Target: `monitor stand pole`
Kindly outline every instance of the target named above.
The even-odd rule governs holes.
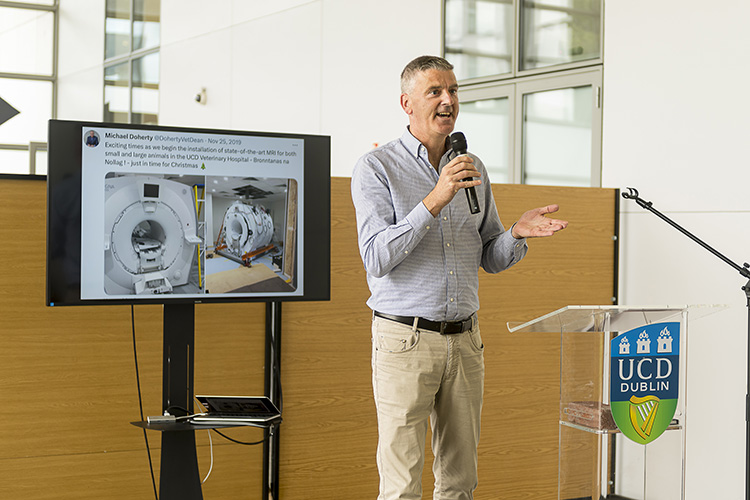
[[[193,414],[194,336],[195,318],[194,303],[186,304],[164,304],[163,309],[163,390],[162,407],[173,415],[176,407]],[[162,443],[159,500],[203,500],[197,460],[195,430],[162,431]]]
[[[265,361],[265,395],[282,410],[281,376],[280,372],[281,356],[280,352],[281,346],[281,302],[267,302],[266,307],[266,338]],[[263,459],[264,460],[262,494],[261,498],[279,500],[279,475],[280,425],[274,425],[264,430]]]

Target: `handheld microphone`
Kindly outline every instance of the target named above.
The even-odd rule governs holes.
[[[458,156],[466,154],[468,148],[466,138],[462,132],[455,132],[450,137],[451,146],[456,156]],[[472,185],[471,187],[465,188],[467,199],[471,213],[476,214],[480,212],[480,209],[475,189]],[[464,180],[470,181],[473,178],[468,178]]]

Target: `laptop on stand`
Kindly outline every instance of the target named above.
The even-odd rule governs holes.
[[[206,396],[200,395],[195,397],[203,408],[205,412],[197,414],[190,419],[191,423],[199,425],[247,425],[264,426],[281,421],[281,412],[268,397],[262,396]]]

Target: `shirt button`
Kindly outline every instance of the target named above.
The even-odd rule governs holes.
[[[452,270],[448,273],[451,275],[455,274],[454,273]]]
[[[429,225],[425,227],[427,228],[425,229],[428,229],[429,231],[430,227]]]
[[[403,252],[406,254],[408,254],[408,250],[407,250]]]
[[[449,247],[451,246],[450,243],[447,243],[446,246]]]
[[[446,220],[447,222],[448,219],[446,215],[445,217],[444,215],[443,220]]]
[[[450,302],[454,302],[454,298],[450,298]]]

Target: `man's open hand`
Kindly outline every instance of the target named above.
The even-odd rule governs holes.
[[[568,223],[567,221],[546,217],[545,215],[557,212],[559,209],[559,205],[554,204],[530,210],[524,213],[512,228],[512,234],[515,239],[553,236],[555,232],[559,231],[567,227]]]

